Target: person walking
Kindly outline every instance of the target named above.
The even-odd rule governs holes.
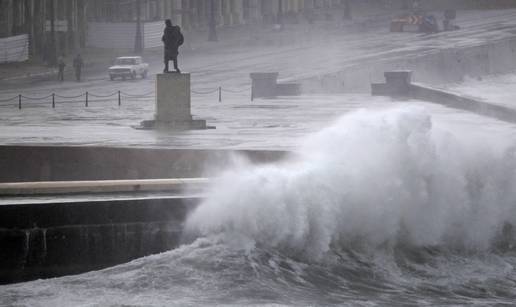
[[[166,26],[164,30],[164,35],[162,36],[162,40],[164,44],[164,65],[165,63],[164,73],[169,73],[169,61],[173,61],[174,68],[177,73],[181,73],[178,67],[178,49],[184,42],[184,38],[179,26],[173,26],[171,20],[167,19],[165,22]]]
[[[79,82],[80,82],[81,78],[82,67],[84,66],[84,63],[82,58],[80,54],[77,54],[73,61],[74,70],[75,70],[76,81]]]
[[[58,80],[60,81],[64,81],[64,70],[66,65],[65,60],[65,56],[63,53],[58,59]]]

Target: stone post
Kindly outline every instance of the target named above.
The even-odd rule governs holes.
[[[190,111],[191,106],[190,103],[190,74],[167,73],[165,74],[157,74],[156,87],[156,111],[155,118],[157,122],[188,121],[192,119]]]
[[[164,129],[181,130],[204,129],[208,128],[205,120],[193,120],[191,112],[191,99],[190,74],[181,73],[165,73],[163,74],[158,74],[156,78],[156,112],[153,120],[147,120],[142,122],[140,127],[136,128],[151,129],[155,128]]]
[[[382,84],[372,84],[372,95],[376,95],[380,96],[384,95],[389,96],[403,96],[408,94],[410,90],[412,75],[412,71],[390,71],[384,73],[386,83]]]
[[[390,71],[384,73],[386,84],[390,87],[396,89],[401,92],[406,91],[411,83],[412,75],[412,71]]]
[[[250,73],[250,77],[252,80],[252,94],[253,98],[268,97],[272,97],[276,96],[278,72],[273,72],[269,73]]]

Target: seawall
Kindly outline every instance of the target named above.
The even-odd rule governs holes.
[[[5,145],[0,147],[0,182],[55,181],[146,179],[208,177],[231,164],[235,155],[244,158],[253,163],[265,163],[280,160],[289,153],[282,151],[228,150],[202,150],[158,148],[108,147],[86,146],[11,146]]]
[[[336,71],[315,77],[297,80],[302,83],[302,88],[304,93],[329,92],[337,93],[342,92],[369,92],[371,83],[377,83],[383,81],[383,72],[397,70],[410,70],[414,72],[413,81],[439,86],[438,85],[461,81],[467,76],[475,78],[493,74],[500,74],[513,72],[516,68],[516,37],[479,43],[473,46],[464,46],[458,45],[452,48],[440,49],[433,48],[417,52],[413,51],[391,55],[378,60],[377,57],[360,61],[338,69]]]
[[[196,177],[213,175],[219,170],[232,164],[234,155],[242,157],[253,163],[267,163],[282,160],[289,153],[277,151],[183,150],[178,149],[47,146],[0,146],[0,185],[9,187],[0,197],[0,284],[73,274],[104,268],[129,261],[136,258],[169,250],[180,245],[186,216],[202,201],[205,181]],[[13,195],[13,189],[29,181],[34,181]],[[189,189],[192,182],[197,184],[196,189]],[[91,193],[83,187],[93,186]],[[78,183],[70,180],[84,180]],[[42,182],[58,180],[62,182]],[[136,178],[140,181],[129,181]]]
[[[193,197],[157,197],[126,199],[117,200],[112,198],[75,201],[65,201],[37,202],[18,204],[0,204],[0,283],[8,283],[84,272],[107,267],[147,255],[164,251],[175,247],[180,243],[183,222],[188,212],[194,208],[201,198]]]

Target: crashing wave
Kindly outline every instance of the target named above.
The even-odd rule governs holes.
[[[186,229],[190,236],[209,236],[222,233],[243,236],[259,245],[315,260],[323,256],[333,249],[390,247],[394,246],[437,247],[476,251],[484,251],[500,245],[512,247],[512,226],[516,221],[516,149],[497,150],[489,147],[485,140],[464,141],[447,132],[434,128],[429,114],[422,108],[413,107],[377,111],[360,111],[346,115],[329,127],[309,137],[301,147],[296,157],[282,164],[262,166],[239,165],[221,175],[211,189],[208,197],[188,219]]]

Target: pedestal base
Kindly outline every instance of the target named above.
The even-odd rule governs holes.
[[[191,111],[191,99],[190,74],[186,73],[164,73],[156,75],[156,108],[155,119],[160,122],[179,121],[185,121],[192,120]]]
[[[206,121],[197,119],[199,120],[181,120],[167,121],[145,120],[141,122],[140,126],[133,127],[137,129],[148,130],[198,130],[211,129],[215,129],[215,127],[207,126]]]
[[[145,120],[141,122],[139,126],[135,126],[132,128],[139,129],[152,130],[156,129],[163,130],[196,130],[213,128],[215,127],[208,127],[205,120],[192,119],[191,110],[191,101],[190,74],[172,73],[166,73],[162,74],[158,74],[156,78],[156,112],[153,120]]]

